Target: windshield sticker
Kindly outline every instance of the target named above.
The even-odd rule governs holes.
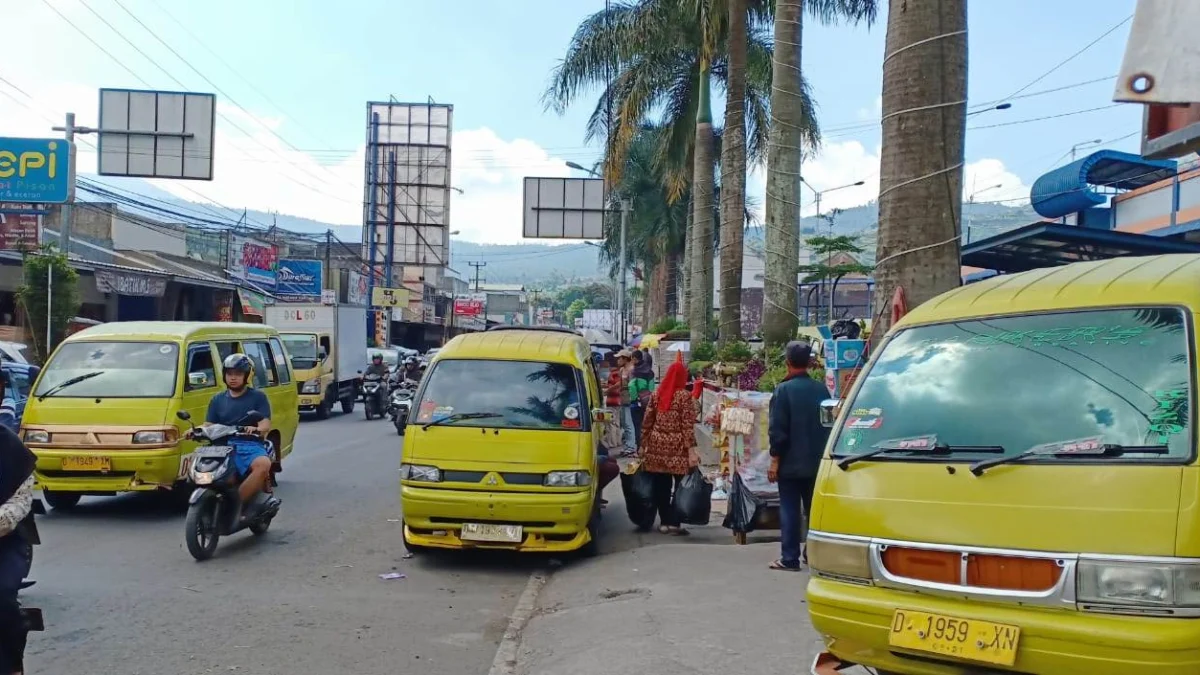
[[[876,407],[874,408],[860,408],[854,409],[851,413],[852,416],[860,417],[867,416],[880,416],[884,413],[881,408]]]
[[[1153,395],[1157,405],[1148,417],[1150,424],[1150,434],[1157,434],[1157,443],[1162,444],[1168,443],[1170,437],[1182,433],[1186,428],[1189,392],[1187,388],[1177,388],[1166,390],[1156,390]]]
[[[1102,436],[1091,437],[1046,443],[1035,446],[1028,451],[1029,454],[1077,455],[1096,455],[1105,453],[1105,447]]]
[[[419,412],[418,411],[417,421],[422,423],[431,421],[434,413],[437,407],[436,403],[431,401],[426,401],[421,404]]]
[[[454,408],[450,406],[439,406],[434,409],[432,413],[433,421],[440,421],[449,417],[453,414]]]
[[[1128,345],[1152,329],[1142,326],[1082,326],[1084,327],[1039,329],[1020,331],[1004,331],[988,335],[974,335],[967,342],[968,344],[987,347],[1002,345],[1037,347],[1072,347],[1097,344],[1114,345]],[[1138,340],[1137,345],[1142,346],[1151,344],[1152,340]]]
[[[566,407],[563,412],[563,417],[568,420],[577,420],[579,417],[579,411],[577,406],[572,405]]]
[[[852,417],[847,421],[847,426],[852,429],[877,429],[881,427],[883,423],[883,416],[865,416],[863,417]]]
[[[926,436],[920,436],[885,440],[878,443],[873,446],[878,449],[901,450],[920,450],[931,449],[935,447],[937,443],[936,435],[928,435]]]
[[[853,430],[847,433],[847,438],[846,445],[849,447],[853,447],[857,445],[862,441],[864,433],[860,430]]]
[[[163,345],[159,348],[159,352],[163,354],[169,354],[173,351],[173,347],[170,345]]]

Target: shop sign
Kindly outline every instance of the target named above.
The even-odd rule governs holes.
[[[477,317],[483,314],[486,301],[486,294],[469,294],[456,296],[454,303],[454,313],[457,316],[472,317]]]
[[[40,233],[43,222],[44,209],[35,204],[21,203],[0,203],[0,250],[13,250],[24,251],[38,249]]]
[[[145,275],[127,272],[102,269],[96,269],[94,273],[98,292],[129,296],[156,297],[162,297],[165,293],[167,282],[167,277]]]
[[[368,296],[368,276],[351,270],[348,275],[348,282],[347,301],[349,305],[363,306],[367,304]]]
[[[320,260],[306,259],[284,259],[279,261],[276,279],[276,295],[294,297],[313,298],[321,295],[323,284],[323,264]]]
[[[388,307],[407,306],[409,303],[409,290],[401,288],[389,288],[376,286],[372,290],[372,306],[377,307]]]
[[[275,246],[268,243],[236,235],[230,235],[230,255],[229,270],[235,278],[243,279],[267,290],[273,290],[277,282],[278,258]]]

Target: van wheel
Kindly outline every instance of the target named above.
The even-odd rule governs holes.
[[[601,510],[598,502],[599,496],[597,496],[597,502],[587,526],[587,530],[590,536],[587,544],[580,548],[577,552],[578,557],[583,558],[588,558],[595,557],[599,552],[598,540],[600,527],[601,515]]]
[[[55,510],[69,510],[77,506],[82,496],[80,493],[65,492],[44,490],[43,495],[47,503]]]
[[[412,544],[408,541],[407,537],[404,533],[406,529],[406,524],[401,521],[402,531],[402,540],[404,547],[409,554],[417,554],[427,552],[430,550],[428,547]]]
[[[354,410],[355,405],[355,401],[353,397],[342,398],[340,402],[341,404],[341,409],[344,414],[352,414]]]
[[[332,408],[332,401],[327,394],[322,400],[320,405],[316,408],[315,417],[320,420],[328,419]]]

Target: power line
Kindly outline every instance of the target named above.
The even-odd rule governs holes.
[[[1035,122],[1066,117],[1108,109],[1120,107],[1124,104],[1110,104],[1108,105],[1078,110],[1015,121],[985,125],[980,125],[967,127],[967,130],[975,130],[1020,125]]]
[[[1023,92],[1055,72],[1060,68],[1076,58],[1122,26],[1133,18],[1132,13],[1083,47],[1058,63],[1045,72],[1011,94],[1007,98],[1011,98]]]

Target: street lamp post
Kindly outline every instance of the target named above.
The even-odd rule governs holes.
[[[816,217],[821,218],[821,199],[823,194],[834,191],[854,187],[861,186],[865,184],[862,180],[852,183],[834,187],[823,190],[818,190],[805,179],[801,175],[800,179],[801,183],[809,187],[815,194]],[[828,318],[832,323],[834,308],[834,297],[832,284],[831,282],[828,300]],[[828,220],[829,228],[829,235],[832,240],[833,234],[833,222],[832,217]],[[831,250],[826,261],[827,267],[832,267],[832,252]],[[821,284],[824,285],[824,279]]]
[[[624,346],[627,335],[627,324],[625,312],[625,298],[627,287],[627,263],[626,240],[628,221],[632,206],[631,199],[621,199],[621,210],[619,240],[619,289],[616,302],[619,320],[619,340]],[[568,161],[565,165],[569,168],[582,171],[591,175],[596,178],[602,178],[594,169],[587,168],[577,163]]]
[[[971,238],[971,231],[972,209],[970,208],[975,202],[975,197],[979,194],[992,190],[1001,188],[1003,185],[998,183],[973,192],[968,196],[968,203],[966,225],[966,243],[970,244]]]
[[[1077,150],[1084,148],[1102,144],[1104,142],[1100,139],[1095,139],[1078,143],[1071,146],[1070,152],[1071,162],[1076,161]]]

